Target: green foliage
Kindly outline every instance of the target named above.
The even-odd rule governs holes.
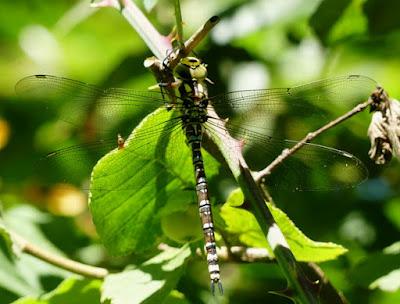
[[[182,244],[199,240],[203,237],[202,231],[197,228],[202,224],[199,218],[198,208],[196,204],[191,204],[187,210],[175,212],[162,217],[161,220],[161,225],[163,233],[170,239]]]
[[[398,30],[400,27],[400,21],[397,13],[400,8],[400,3],[397,1],[386,1],[383,4],[382,1],[376,0],[367,0],[365,4],[364,9],[365,14],[368,19],[368,28],[371,34],[379,35],[381,34],[385,34],[392,31]]]
[[[186,245],[179,249],[170,248],[139,266],[132,269],[128,269],[117,274],[110,274],[104,281],[102,297],[102,301],[110,301],[115,304],[146,303],[160,303],[167,297],[175,286],[183,272],[183,267],[190,254],[190,248]]]
[[[394,198],[396,199],[389,200],[385,206],[384,210],[386,218],[387,217],[399,230],[400,228],[400,198]]]
[[[373,254],[361,261],[352,271],[351,276],[358,285],[366,288],[375,289],[379,289],[383,291],[391,292],[400,291],[400,242],[397,242],[386,248],[381,252]]]
[[[155,83],[154,77],[143,67],[143,60],[152,54],[120,13],[112,9],[92,10],[85,1],[31,1],[0,2],[0,71],[0,202],[4,209],[0,230],[0,303],[98,303],[100,297],[113,299],[118,303],[129,303],[133,294],[148,303],[207,303],[211,301],[205,259],[190,259],[188,246],[159,253],[158,243],[177,244],[161,228],[162,219],[189,210],[196,200],[189,152],[179,126],[172,134],[161,124],[173,114],[160,111],[149,115],[131,135],[124,149],[112,151],[99,161],[93,173],[90,208],[100,240],[94,231],[89,213],[55,215],[51,197],[53,177],[69,178],[63,173],[72,168],[77,174],[76,185],[88,187],[84,168],[99,160],[83,147],[85,158],[75,162],[65,161],[58,164],[61,170],[49,170],[38,174],[33,164],[46,153],[73,144],[83,144],[96,139],[104,126],[95,131],[85,124],[93,116],[82,106],[82,121],[62,128],[54,115],[70,111],[68,103],[55,102],[51,113],[43,104],[32,100],[21,101],[14,96],[14,85],[18,80],[30,74],[49,73],[110,87],[127,87],[142,91]],[[394,97],[399,97],[400,44],[399,1],[358,0],[246,1],[242,0],[210,1],[181,0],[186,38],[212,15],[220,14],[221,22],[195,51],[208,64],[209,76],[216,84],[208,87],[211,95],[239,88],[286,87],[337,75],[364,74],[375,79]],[[269,206],[297,258],[304,261],[327,261],[320,265],[327,277],[353,303],[391,304],[400,302],[398,237],[400,226],[399,200],[400,168],[396,160],[384,168],[371,164],[367,155],[369,143],[366,133],[370,117],[366,112],[325,134],[317,143],[345,150],[359,157],[370,170],[370,179],[358,188],[335,192],[272,192],[277,207]],[[214,212],[218,233],[218,245],[267,246],[250,212],[244,210],[240,193],[231,191],[237,187],[226,168],[205,152],[205,167],[210,183],[211,202],[219,212]],[[229,263],[222,263],[222,275],[225,292],[223,301],[234,303],[289,303],[265,291],[285,289],[286,283],[276,263]],[[14,231],[44,250],[116,271],[103,282],[72,277],[70,273],[21,252],[13,244],[8,231]],[[273,134],[296,140],[310,130],[307,119],[292,117],[283,113],[267,119]],[[169,33],[174,25],[173,6],[169,1],[143,1],[150,19],[163,34]],[[124,121],[128,134],[149,110],[139,108],[120,119],[112,119],[113,127]],[[342,114],[348,105],[336,107],[326,104],[320,110],[329,117]],[[255,156],[252,161],[257,168],[266,166]],[[112,258],[109,254],[131,254],[125,257]],[[76,202],[63,198],[68,206]],[[316,242],[311,239],[328,240],[335,242]],[[368,238],[357,237],[368,234]]]
[[[348,6],[352,0],[343,0],[337,1],[327,0],[323,0],[317,9],[312,16],[310,20],[310,24],[314,29],[316,33],[321,40],[326,42],[328,34],[334,25],[343,13]]]
[[[320,6],[314,13],[310,20],[310,25],[314,30],[319,39],[325,44],[337,44],[340,40],[349,39],[352,37],[356,37],[366,32],[367,23],[365,17],[362,13],[362,8],[363,0],[346,0],[336,1],[326,0],[321,2]]]
[[[282,231],[293,253],[298,261],[313,262],[320,262],[335,259],[339,256],[347,252],[347,249],[339,245],[329,242],[317,242],[310,239],[301,232],[283,211],[267,202],[268,207],[273,215],[275,220]],[[244,202],[244,198],[241,191],[238,189],[232,192],[227,201],[221,208],[220,215],[225,221],[228,232],[238,235],[240,241],[247,246],[268,248],[272,257],[273,253],[269,247],[264,235],[253,214],[246,210],[239,208]]]
[[[66,279],[55,289],[51,292],[44,294],[37,298],[31,297],[25,297],[13,302],[13,304],[64,304],[71,303],[71,298],[76,303],[100,303],[100,294],[101,280],[91,280],[72,277],[67,279]]]
[[[10,244],[8,239],[8,245],[5,249],[2,245],[0,252],[0,292],[9,295],[11,299],[11,294],[20,296],[29,295],[38,295],[45,291],[48,291],[55,287],[62,279],[71,274],[68,272],[25,254],[21,254],[16,246],[17,257],[10,259]],[[40,224],[46,225],[55,220],[52,216],[43,213],[31,207],[25,206],[20,206],[4,212],[4,222],[6,227],[24,236],[35,244],[40,244],[41,247],[56,253],[62,254],[49,240],[41,230]]]
[[[90,201],[90,209],[98,232],[109,252],[115,255],[123,255],[133,251],[138,253],[151,248],[162,234],[160,227],[161,217],[173,212],[186,209],[188,204],[193,203],[193,192],[186,190],[193,187],[193,174],[191,164],[190,151],[185,144],[184,136],[179,127],[174,133],[170,132],[177,120],[170,120],[175,114],[162,109],[147,116],[128,138],[123,149],[117,149],[109,153],[98,162],[93,171],[92,178]],[[208,156],[207,159],[212,167],[212,158]],[[210,176],[214,173],[211,169]]]
[[[11,237],[9,233],[4,226],[2,222],[2,220],[0,217],[0,252],[4,254],[6,258],[7,258],[11,261],[12,261],[14,257],[14,253],[12,249],[12,242]]]

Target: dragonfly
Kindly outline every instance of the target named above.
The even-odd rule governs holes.
[[[192,169],[194,173],[194,185],[202,226],[210,280],[213,293],[216,285],[222,294],[222,289],[208,183],[203,156],[204,142],[208,139],[233,137],[244,151],[246,160],[252,165],[252,159],[257,158],[252,170],[259,170],[257,163],[267,164],[283,150],[294,145],[297,142],[279,137],[273,127],[274,123],[279,124],[279,117],[283,115],[299,116],[305,121],[316,121],[321,125],[328,121],[327,113],[334,106],[348,108],[352,105],[367,100],[378,84],[373,79],[360,75],[352,75],[326,79],[295,87],[287,88],[248,90],[225,93],[212,97],[208,96],[208,79],[206,64],[196,57],[186,57],[181,60],[174,71],[175,76],[180,83],[173,104],[166,103],[164,92],[154,91],[138,91],[120,88],[103,88],[66,78],[48,75],[37,75],[29,76],[19,81],[16,86],[17,95],[39,98],[45,105],[45,109],[55,111],[63,101],[64,107],[56,115],[61,120],[75,126],[84,127],[90,134],[95,124],[104,138],[82,145],[77,145],[59,149],[50,153],[44,158],[47,164],[62,160],[71,169],[78,163],[88,161],[83,152],[88,150],[102,156],[111,150],[128,150],[124,155],[134,154],[140,157],[146,157],[155,152],[148,145],[157,140],[161,145],[185,141],[191,156]],[[348,152],[321,145],[308,143],[300,150],[291,156],[264,181],[266,185],[275,189],[296,191],[341,189],[358,185],[368,177],[368,171],[360,160]],[[127,121],[128,128],[132,128],[132,120],[126,119],[132,116],[142,116],[155,111],[162,113],[163,120],[155,126],[148,127],[144,124],[133,140],[141,142],[134,150],[129,150],[129,137],[125,144],[120,135],[116,141],[116,133],[114,128],[125,129],[115,122]],[[123,191],[140,191],[141,184],[134,185],[130,184],[116,189],[110,189],[105,185],[97,186],[102,192]],[[124,174],[129,168],[128,162],[125,168],[119,168],[116,174]],[[299,125],[289,126],[287,130],[294,131]],[[107,133],[111,129],[110,139]]]

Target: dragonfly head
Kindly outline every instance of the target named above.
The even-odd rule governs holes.
[[[207,76],[207,71],[206,64],[201,62],[201,60],[195,57],[184,57],[186,58],[182,58],[178,64],[175,69],[175,75],[180,79],[185,82],[190,82],[194,80],[201,81],[205,80]]]

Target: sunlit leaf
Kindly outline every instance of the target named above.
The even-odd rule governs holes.
[[[293,253],[298,261],[320,262],[334,259],[343,254],[348,250],[340,245],[329,242],[317,242],[310,239],[301,232],[283,211],[278,208],[268,204],[268,206],[275,220],[282,231]],[[249,246],[258,247],[267,247],[271,252],[265,237],[260,228],[253,214],[246,210],[238,208],[243,201],[243,193],[239,190],[235,190],[231,194],[224,206],[221,209],[221,217],[225,220],[229,233],[238,234],[240,241]]]
[[[393,292],[400,289],[400,268],[395,270],[394,270],[372,282],[369,286],[372,289],[378,288],[384,291],[391,292]]]
[[[4,253],[4,251],[0,251],[0,294],[4,291],[19,297],[27,295],[38,295],[50,290],[59,284],[61,280],[70,275],[70,273],[30,255],[22,253],[15,259],[10,260],[9,256]],[[63,253],[54,246],[47,238],[41,228],[46,225],[51,224],[56,218],[28,206],[20,206],[7,210],[4,214],[4,220],[7,228],[17,233],[41,248],[57,254],[63,255]],[[63,230],[65,233],[69,230]]]
[[[34,289],[24,280],[23,276],[17,268],[17,264],[15,258],[12,248],[12,243],[11,238],[9,234],[1,222],[0,224],[0,286],[0,295],[2,292],[2,290],[6,290],[10,292],[20,296],[25,294],[34,292]]]
[[[81,278],[72,277],[65,280],[54,290],[37,298],[33,297],[26,297],[13,302],[13,304],[58,304],[71,303],[72,300],[75,303],[100,303],[100,289],[102,282],[98,280],[81,279]]]
[[[139,252],[147,249],[155,244],[157,237],[161,235],[160,222],[160,216],[179,210],[185,210],[188,204],[192,203],[195,197],[193,171],[190,151],[185,142],[183,133],[176,120],[171,119],[177,114],[160,109],[146,117],[127,140],[123,149],[117,149],[109,153],[98,162],[93,171],[91,188],[90,207],[96,228],[104,244],[111,254],[118,255],[126,254],[132,251]],[[207,154],[205,158],[206,166],[211,175],[217,169]],[[173,207],[168,211],[166,205]]]
[[[5,228],[1,218],[0,219],[0,252],[11,261],[14,259],[14,253],[12,247],[13,243],[12,242],[11,237],[9,233],[6,228]]]
[[[170,294],[167,296],[163,302],[163,304],[189,304],[190,302],[186,299],[184,294],[176,290],[172,290]]]
[[[351,272],[351,277],[357,285],[372,289],[380,289],[380,290],[393,292],[400,289],[400,243],[398,242],[386,248],[381,252],[370,255],[353,268]]]
[[[170,248],[139,266],[132,269],[128,269],[123,272],[109,275],[105,280],[103,287],[102,297],[102,301],[108,300],[115,304],[152,303],[161,303],[174,287],[182,274],[185,262],[190,255],[190,248],[186,245],[179,249]]]

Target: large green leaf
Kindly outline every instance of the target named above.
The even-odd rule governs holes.
[[[92,173],[90,207],[96,228],[103,242],[111,254],[121,255],[136,251],[136,252],[148,249],[155,244],[157,237],[161,236],[160,217],[175,211],[187,209],[187,205],[195,200],[195,193],[189,189],[194,189],[194,181],[190,149],[186,146],[183,133],[176,118],[176,111],[169,112],[164,109],[160,109],[146,117],[128,138],[123,149],[116,149],[105,156],[97,163]],[[216,172],[215,161],[205,152],[205,160],[208,176]]]
[[[174,288],[183,272],[183,267],[187,259],[190,255],[190,247],[186,245],[179,249],[173,248],[169,248],[163,252],[139,266],[120,273],[110,275],[106,277],[103,287],[102,297],[102,301],[109,301],[113,304],[153,303],[161,303],[170,293]]]
[[[320,262],[334,259],[343,254],[348,250],[341,246],[330,242],[317,242],[310,239],[302,233],[282,210],[268,203],[268,206],[275,220],[282,231],[293,253],[298,261]],[[240,241],[249,246],[258,247],[265,247],[269,249],[272,256],[274,254],[269,247],[265,237],[256,220],[252,213],[246,210],[239,208],[242,204],[244,200],[242,192],[238,189],[232,192],[227,201],[221,208],[221,215],[227,226],[227,230],[231,233],[238,234]]]
[[[101,280],[92,280],[72,277],[65,280],[54,290],[50,292],[39,297],[25,297],[13,302],[13,304],[58,304],[79,303],[100,303],[100,294]]]

